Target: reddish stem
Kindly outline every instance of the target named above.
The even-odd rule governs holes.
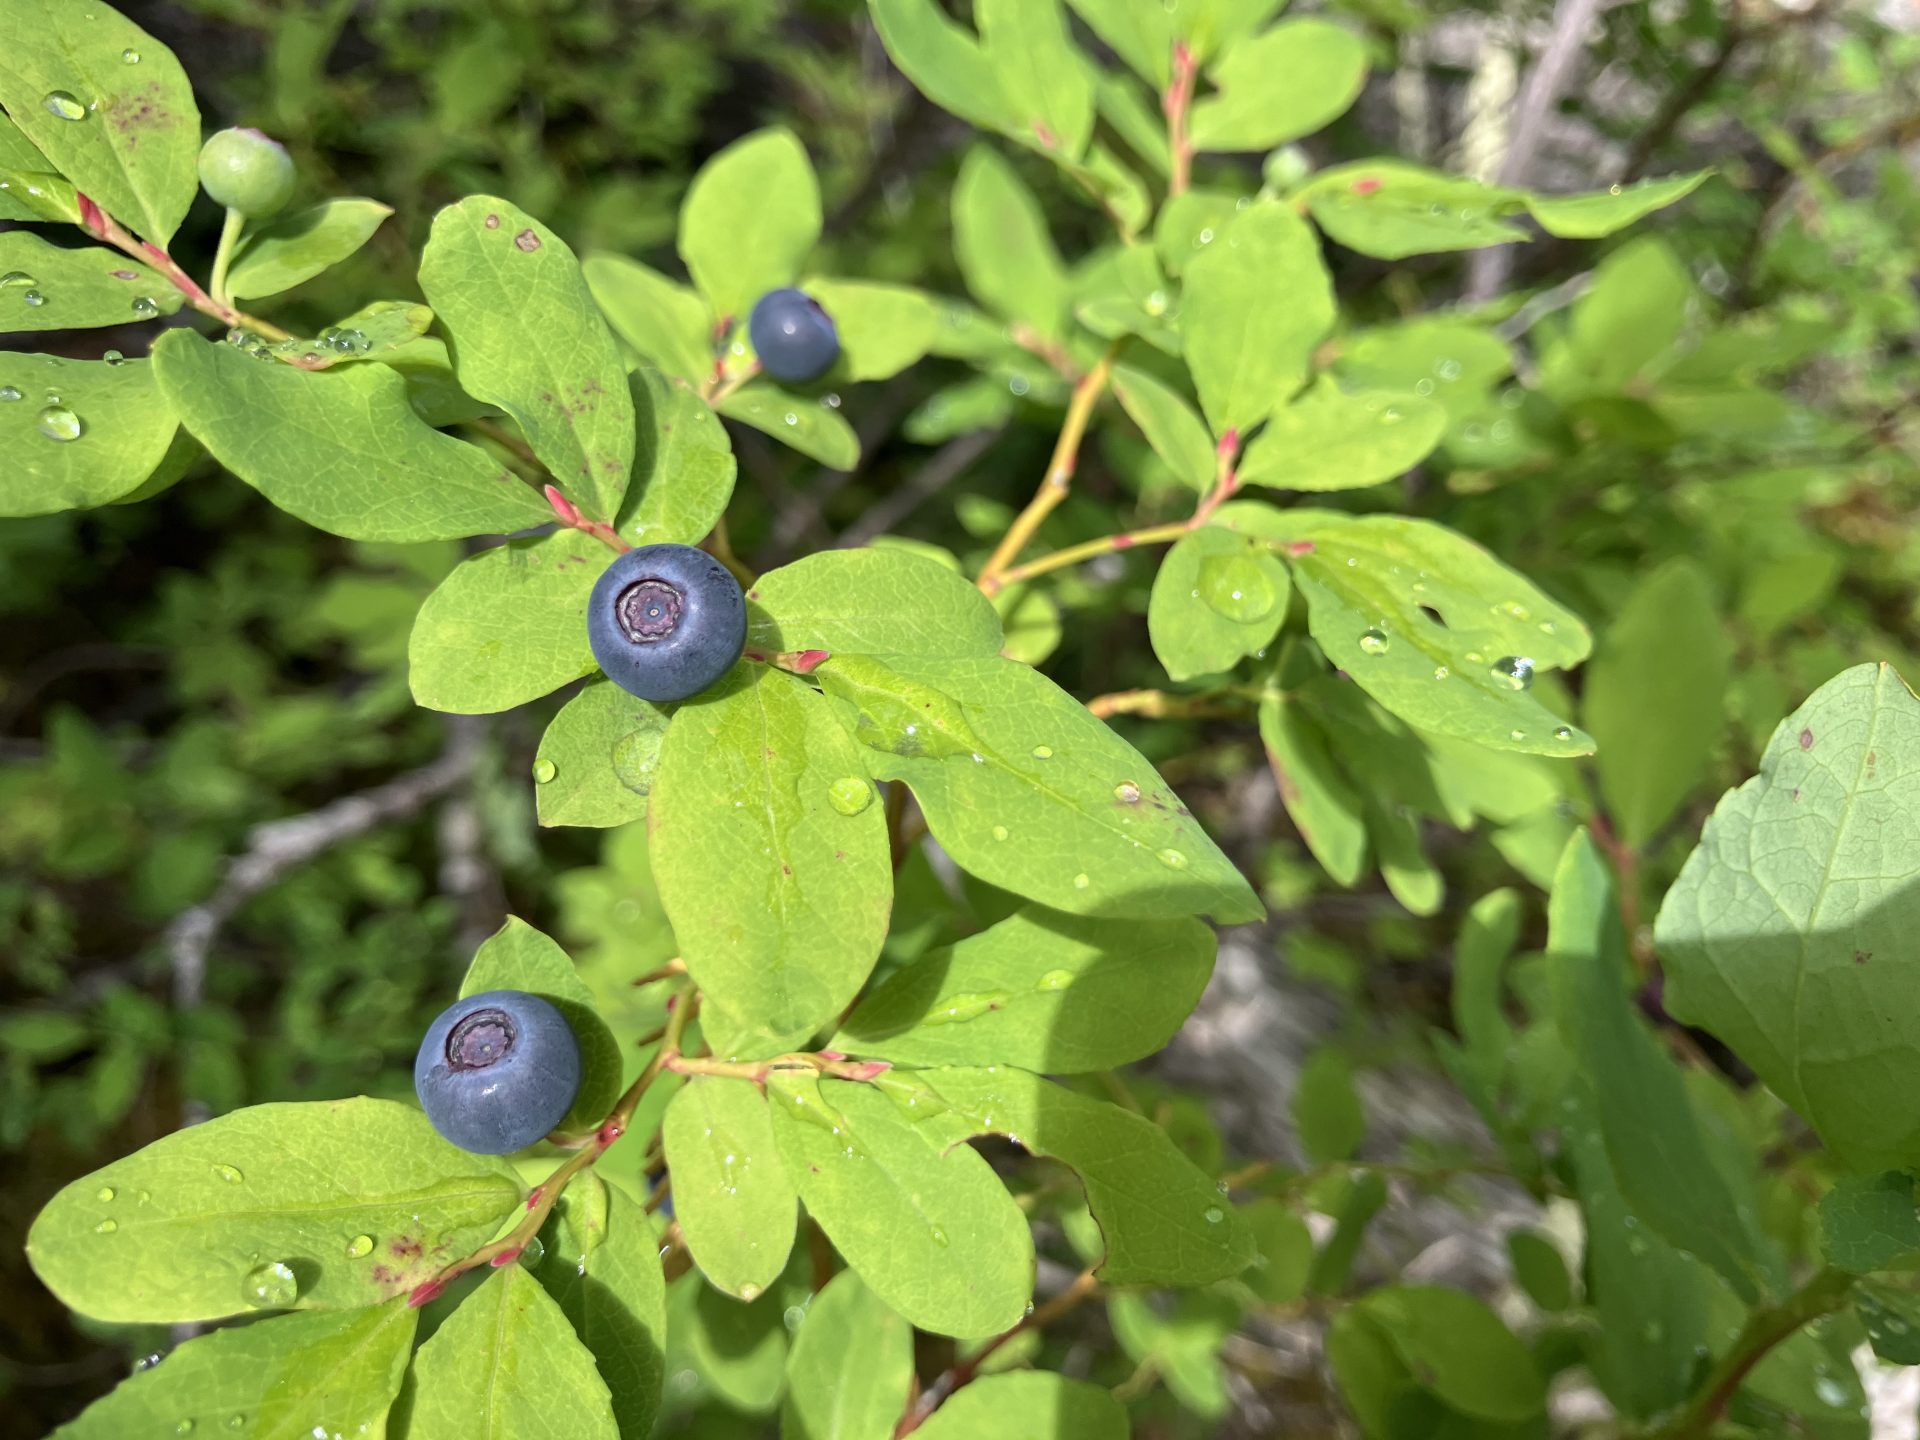
[[[588,518],[554,486],[550,484],[544,487],[544,493],[561,524],[597,538],[619,553],[625,553],[634,548],[621,537],[613,527],[605,522]]]

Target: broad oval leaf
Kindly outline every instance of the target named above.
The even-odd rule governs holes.
[[[511,531],[551,520],[551,512],[532,491],[478,448],[431,430],[410,408],[405,379],[384,364],[353,365],[319,374],[252,358],[235,347],[210,343],[190,331],[174,330],[153,347],[154,372],[163,395],[185,426],[221,464],[280,508],[322,529],[353,539],[407,542]]]
[[[1005,132],[1012,127],[1013,105],[1005,93],[1000,69],[992,63],[974,35],[948,17],[934,0],[869,0],[871,16],[889,56],[904,74],[933,103],[966,121]]]
[[[1646,180],[1627,186],[1613,186],[1609,190],[1562,196],[1528,195],[1526,205],[1535,220],[1551,235],[1564,238],[1589,239],[1605,237],[1631,225],[1654,211],[1666,207],[1689,195],[1714,172],[1707,170],[1686,174]]]
[[[748,647],[771,654],[810,649],[859,654],[994,655],[1003,642],[1000,618],[978,589],[948,567],[906,550],[887,548],[821,551],[761,576],[749,591]]]
[[[1092,31],[1125,63],[1160,92],[1165,90],[1171,79],[1171,65],[1175,35],[1174,12],[1165,6],[1141,5],[1132,0],[1069,0],[1070,5]]]
[[[159,314],[173,315],[184,301],[181,293],[158,273],[114,250],[93,246],[71,248],[52,245],[31,232],[14,230],[0,235],[0,333],[74,329],[124,325]]]
[[[393,210],[376,200],[348,196],[278,217],[248,229],[236,253],[228,277],[228,291],[236,300],[278,295],[313,278],[359,251]]]
[[[1093,68],[1071,40],[1060,0],[978,0],[973,11],[987,59],[1000,78],[1000,89],[1008,107],[1007,135],[1064,161],[1078,160],[1085,152],[1094,119]]]
[[[695,1076],[679,1089],[668,1104],[661,1134],[672,1182],[674,1212],[696,1264],[714,1287],[749,1303],[767,1291],[786,1266],[797,1224],[797,1196],[777,1148],[766,1098],[755,1085],[735,1079]]]
[[[891,868],[884,815],[859,750],[836,724],[827,703],[795,675],[750,663],[698,699],[680,706],[663,745],[647,818],[655,879],[689,969],[707,1000],[743,1027],[769,1036],[822,1026],[850,1002],[871,970],[886,932],[891,896]]]
[[[737,467],[727,432],[706,403],[687,383],[644,368],[631,378],[638,432],[633,480],[615,526],[633,545],[667,542],[696,544],[712,531],[723,515],[735,483]]]
[[[1546,1382],[1527,1347],[1500,1320],[1484,1302],[1466,1292],[1434,1286],[1395,1285],[1373,1290],[1356,1302],[1355,1309],[1382,1332],[1414,1377],[1456,1410],[1487,1421],[1518,1423],[1540,1413],[1546,1402]]]
[[[626,256],[598,254],[585,256],[581,267],[591,292],[614,333],[647,361],[681,380],[706,381],[714,366],[713,320],[705,302],[695,292],[647,266]]]
[[[798,396],[763,382],[757,382],[719,401],[719,413],[751,426],[829,468],[849,472],[860,462],[859,436],[838,410],[820,400]]]
[[[1019,1433],[1046,1440],[1125,1440],[1130,1433],[1126,1411],[1105,1386],[1044,1371],[1029,1371],[987,1376],[950,1395],[915,1433],[923,1440],[1005,1440],[1012,1417],[1018,1417]]]
[[[1367,835],[1361,799],[1333,758],[1326,735],[1310,708],[1293,699],[1276,686],[1263,691],[1258,716],[1259,733],[1282,802],[1307,848],[1335,882],[1350,888],[1362,876],[1367,850]]]
[[[1294,198],[1304,202],[1316,223],[1331,239],[1362,254],[1385,259],[1400,259],[1412,255],[1456,251],[1527,239],[1527,231],[1502,218],[1522,208],[1524,194],[1394,161],[1363,161],[1330,169],[1315,176]]]
[[[688,1324],[676,1328],[698,1374],[713,1394],[732,1409],[751,1415],[767,1415],[776,1408],[783,1390],[789,1338],[782,1316],[788,1300],[779,1289],[752,1303],[741,1303],[695,1278],[682,1282],[694,1292],[685,1315]]]
[[[781,1440],[891,1440],[896,1423],[905,1412],[914,1375],[912,1328],[868,1288],[856,1272],[849,1270],[834,1276],[814,1297],[788,1354],[787,1391],[781,1413]]]
[[[0,220],[31,222],[47,217],[30,198],[13,190],[14,183],[29,175],[45,173],[50,162],[4,113],[0,111]]]
[[[1041,339],[1060,339],[1064,331],[1071,293],[1065,266],[1049,232],[1038,201],[1007,160],[985,145],[970,149],[962,164],[952,198],[955,257],[972,296],[1008,321],[1029,327]]]
[[[1713,1032],[1816,1129],[1840,1159],[1857,1170],[1905,1169],[1920,1159],[1920,1117],[1884,1099],[1920,1083],[1920,1016],[1910,1002],[1911,977],[1902,959],[1920,921],[1920,854],[1913,825],[1920,810],[1920,702],[1890,665],[1857,665],[1826,683],[1776,729],[1754,778],[1722,798],[1659,912],[1655,937],[1666,975],[1666,1004],[1675,1017]]]
[[[1208,73],[1217,93],[1203,97],[1192,107],[1191,140],[1199,151],[1263,151],[1316,132],[1343,114],[1359,96],[1368,70],[1365,42],[1358,33],[1325,20],[1311,18],[1283,22],[1257,37],[1231,47]]]
[[[1436,448],[1448,424],[1447,411],[1438,403],[1415,394],[1344,392],[1331,383],[1322,383],[1291,404],[1277,410],[1248,447],[1236,471],[1239,482],[1286,490],[1319,492],[1362,488],[1395,479],[1423,460]]]
[[[818,240],[822,222],[818,182],[804,147],[792,131],[777,127],[758,131],[733,143],[708,160],[690,185],[680,212],[678,249],[691,277],[725,327],[744,326],[755,303],[770,290],[794,283]]]
[[[822,278],[806,280],[802,288],[824,308],[835,324],[842,355],[827,379],[856,382],[889,378],[921,359],[933,343],[939,322],[933,299],[922,291],[899,285]]]
[[[671,710],[648,702],[603,679],[590,683],[561,708],[541,738],[534,767],[536,809],[541,826],[612,827],[644,818]]]
[[[1205,493],[1217,479],[1216,447],[1206,427],[1187,400],[1149,372],[1122,365],[1115,368],[1113,383],[1115,394],[1129,417],[1138,425],[1153,450],[1180,481],[1198,493]]]
[[[1174,681],[1229,671],[1245,657],[1263,652],[1274,639],[1286,617],[1292,586],[1286,569],[1263,542],[1217,527],[1207,526],[1181,537],[1163,558],[1150,595],[1148,613],[1149,636],[1156,656]]]
[[[27,1254],[41,1280],[69,1307],[103,1321],[160,1322],[211,1320],[260,1308],[263,1291],[274,1308],[333,1309],[372,1305],[412,1288],[485,1241],[519,1205],[524,1190],[511,1167],[499,1159],[462,1152],[438,1136],[421,1112],[409,1106],[365,1097],[327,1103],[259,1105],[174,1133],[63,1188],[41,1212],[28,1235]],[[277,1271],[269,1288],[253,1284],[253,1272],[264,1264],[292,1271],[291,1296]]]
[[[0,471],[0,515],[27,516],[107,504],[134,493],[165,462],[178,427],[173,411],[156,387],[154,365],[141,360],[112,365],[23,352],[0,352],[0,395],[15,394],[19,399],[0,399],[0,451],[8,458]],[[61,397],[57,406],[45,398],[51,393]]]

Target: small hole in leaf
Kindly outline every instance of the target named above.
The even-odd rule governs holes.
[[[1432,622],[1442,628],[1447,628],[1445,620],[1438,610],[1429,605],[1420,604],[1416,607]]]

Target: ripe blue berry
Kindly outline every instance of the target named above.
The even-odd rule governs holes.
[[[524,991],[496,990],[465,997],[444,1011],[428,1028],[417,1054],[414,1073],[416,1092],[428,1119],[442,1136],[466,1151],[501,1155],[522,1149],[552,1132],[572,1106],[581,1084],[582,1064],[578,1040],[560,1012],[550,1002]]]
[[[764,372],[777,380],[801,384],[817,379],[832,367],[841,351],[834,321],[817,302],[801,290],[789,287],[769,291],[756,302],[749,320],[749,336]]]
[[[253,219],[264,219],[282,210],[292,195],[295,182],[294,163],[283,146],[255,128],[230,128],[217,132],[206,141],[198,160],[198,172],[204,191],[217,203]]]
[[[588,603],[589,646],[601,668],[616,685],[641,698],[656,702],[680,700],[704,691],[737,661],[745,644],[746,612],[742,591],[732,575],[706,552],[679,543],[642,546],[619,556],[597,581]]]

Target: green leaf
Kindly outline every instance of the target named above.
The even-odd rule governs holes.
[[[1526,204],[1534,219],[1551,235],[1564,238],[1591,239],[1608,236],[1689,195],[1713,173],[1710,169],[1692,173],[1642,181],[1630,186],[1613,186],[1609,190],[1562,196],[1528,195]]]
[[[830,374],[832,379],[856,382],[890,378],[920,360],[932,345],[939,322],[933,299],[922,291],[898,285],[820,278],[807,280],[802,288],[832,317],[841,347],[841,357]]]
[[[633,483],[620,510],[615,527],[635,545],[666,542],[697,544],[717,525],[732,494],[737,468],[728,435],[705,402],[685,382],[643,369],[631,377],[638,431]]]
[[[964,159],[952,198],[955,257],[969,290],[981,303],[1008,321],[1029,327],[1040,339],[1057,340],[1063,337],[1071,294],[1069,279],[1036,197],[1005,159],[987,145],[976,145]]]
[[[1359,796],[1333,759],[1325,733],[1310,710],[1276,685],[1263,691],[1258,718],[1261,739],[1281,799],[1295,827],[1317,861],[1337,884],[1350,888],[1363,874],[1367,848],[1367,835]]]
[[[1286,619],[1291,583],[1286,569],[1262,541],[1211,526],[1184,535],[1165,555],[1151,591],[1148,614],[1149,634],[1154,651],[1172,679],[1179,681],[1230,670],[1244,657],[1264,652]]]
[[[51,244],[29,231],[0,232],[0,332],[27,332],[127,325],[140,318],[177,312],[184,297],[152,269],[105,247],[67,248]],[[136,311],[136,302],[148,302]]]
[[[1470,740],[1493,749],[1564,756],[1589,752],[1593,743],[1582,732],[1558,722],[1528,691],[1536,671],[1575,664],[1587,655],[1591,639],[1580,620],[1473,542],[1431,522],[1389,515],[1305,524],[1306,540],[1289,546],[1294,553],[1294,578],[1308,601],[1311,634],[1328,657],[1386,709],[1417,727]]]
[[[1017,584],[997,590],[991,601],[1006,629],[1000,653],[1007,658],[1031,665],[1040,665],[1054,653],[1063,638],[1060,610],[1053,598],[1043,590]]]
[[[1880,1284],[1862,1283],[1852,1291],[1856,1310],[1866,1330],[1874,1352],[1882,1361],[1902,1365],[1920,1365],[1920,1296],[1911,1291]]]
[[[1655,937],[1667,979],[1665,1002],[1675,1017],[1713,1032],[1816,1129],[1838,1158],[1855,1170],[1900,1168],[1920,1158],[1920,1118],[1883,1098],[1920,1082],[1920,1027],[1909,968],[1900,962],[1919,921],[1912,877],[1920,861],[1907,839],[1910,818],[1920,801],[1920,745],[1913,740],[1920,703],[1890,666],[1860,665],[1830,680],[1778,728],[1760,761],[1760,774],[1722,799],[1659,912]]]
[[[320,374],[251,358],[236,347],[209,343],[188,330],[164,334],[153,350],[154,373],[162,394],[186,427],[222,465],[287,512],[322,529],[351,539],[408,542],[510,531],[552,519],[549,509],[526,487],[477,448],[431,430],[411,410],[403,377],[384,365],[356,365]]]
[[[1514,1036],[1503,1009],[1503,972],[1518,940],[1520,920],[1519,897],[1512,889],[1497,889],[1482,897],[1469,910],[1456,942],[1451,1012],[1466,1058],[1490,1089],[1499,1081],[1507,1063],[1507,1053]]]
[[[870,1086],[818,1079],[810,1073],[777,1070],[767,1082],[776,1140],[810,1214],[875,1294],[911,1324],[936,1333],[970,1338],[997,1333],[1021,1319],[1031,1295],[1034,1260],[1032,1238],[1024,1216],[984,1158],[963,1144],[943,1151],[919,1123]]]
[[[748,1303],[765,1293],[786,1266],[797,1224],[797,1196],[777,1149],[766,1098],[755,1085],[732,1079],[694,1076],[675,1093],[666,1110],[661,1139],[673,1185],[673,1205],[690,1253],[711,1285]]]
[[[1154,240],[1156,251],[1169,276],[1179,278],[1189,264],[1213,245],[1240,211],[1240,195],[1233,190],[1197,188],[1169,197],[1156,221]]]
[[[1000,620],[991,603],[964,577],[930,559],[895,548],[821,551],[761,576],[749,591],[748,647],[771,654],[808,649],[868,655],[996,655],[1003,640]]]
[[[587,638],[586,606],[593,585],[612,556],[602,543],[576,530],[562,530],[542,538],[509,542],[472,556],[458,565],[422,604],[409,639],[409,680],[415,701],[426,708],[461,714],[496,713],[538,698],[597,669]]]
[[[891,896],[891,870],[884,809],[876,800],[858,749],[838,726],[827,703],[798,678],[765,665],[748,665],[696,700],[681,706],[662,746],[649,812],[649,837],[660,895],[691,973],[708,1000],[740,1025],[767,1036],[808,1030],[828,1022],[852,1000],[870,971],[885,937]]]
[[[1481,1300],[1459,1291],[1437,1287],[1400,1285],[1373,1290],[1355,1303],[1355,1311],[1378,1327],[1416,1380],[1450,1406],[1466,1414],[1490,1421],[1520,1422],[1540,1413],[1546,1402],[1546,1383],[1527,1348]]]
[[[1263,202],[1236,215],[1217,239],[1186,263],[1181,327],[1185,350],[1204,412],[1216,436],[1235,429],[1242,437],[1303,384],[1309,374],[1312,352],[1331,326],[1335,312],[1331,283],[1312,230],[1288,206]]]
[[[1011,124],[999,127],[1016,139],[1069,161],[1083,156],[1094,125],[1093,68],[1072,42],[1059,0],[978,0],[973,10],[986,57],[999,77]]]
[[[1889,1171],[1873,1175],[1843,1178],[1820,1200],[1819,1215],[1822,1243],[1830,1264],[1859,1275],[1906,1265],[1920,1250],[1920,1210],[1916,1210],[1914,1178],[1904,1171]]]
[[[1259,28],[1279,9],[1284,0],[1183,0],[1174,13],[1177,32],[1202,63]]]
[[[23,352],[0,352],[0,395],[15,394],[19,399],[0,400],[0,450],[7,458],[0,470],[0,515],[27,516],[107,504],[135,492],[165,460],[177,429],[175,414],[156,389],[154,366],[141,360],[112,365]],[[81,429],[77,439],[63,439],[72,429],[65,416],[72,415]],[[60,396],[58,407],[44,399],[50,392]]]
[[[1597,267],[1592,284],[1573,309],[1565,343],[1542,356],[1542,386],[1558,399],[1569,400],[1591,395],[1618,395],[1636,381],[1652,378],[1679,342],[1696,292],[1693,277],[1668,244],[1657,236],[1643,236],[1616,249]]]
[[[786,1360],[787,1390],[781,1413],[781,1440],[891,1440],[896,1423],[905,1411],[914,1377],[912,1328],[868,1288],[856,1272],[842,1271],[814,1296]]]
[[[849,472],[860,462],[859,436],[837,410],[821,401],[795,395],[765,382],[758,382],[721,400],[717,408],[721,414],[751,426],[829,468]]]
[[[916,1065],[1012,1064],[1041,1073],[1075,1073],[1116,1068],[1163,1049],[1198,1002],[1212,971],[1216,943],[1209,928],[1197,920],[1105,921],[1066,916],[1028,906],[978,934],[902,969],[866,995],[831,1043],[834,1048]]]
[[[1586,672],[1582,716],[1596,743],[1601,794],[1619,840],[1635,849],[1643,848],[1706,777],[1718,741],[1725,728],[1731,645],[1721,626],[1710,579],[1693,559],[1679,556],[1643,577],[1628,595]]]
[[[912,788],[934,836],[959,865],[985,881],[1068,913],[1151,918],[1210,913],[1223,924],[1255,919],[1265,912],[1245,880],[1136,751],[1041,674],[1016,662],[986,657],[891,657],[887,662],[848,654],[831,659],[816,672],[828,694],[843,703],[874,779],[904,781]],[[1064,855],[1085,868],[1069,875]]]
[[[680,214],[678,249],[691,277],[722,323],[745,324],[754,305],[768,291],[794,283],[819,238],[822,221],[818,182],[803,145],[790,130],[771,128],[752,133],[721,150],[701,168],[688,190]]]
[[[315,349],[301,354],[297,362],[305,369],[325,369],[344,364],[391,361],[411,354],[411,348],[424,337],[434,320],[433,312],[425,305],[401,301],[373,301],[337,322],[311,343]],[[328,344],[328,331],[341,332]]]
[[[420,287],[449,335],[456,373],[465,391],[506,411],[563,490],[597,519],[615,516],[628,483],[635,438],[634,408],[619,350],[582,277],[579,264],[564,240],[504,200],[482,195],[467,198],[438,212],[420,264]]]
[[[519,990],[544,998],[559,1010],[578,1041],[582,1060],[582,1078],[577,1098],[558,1128],[575,1134],[594,1130],[611,1109],[623,1088],[623,1058],[619,1045],[598,1013],[592,990],[579,978],[573,962],[555,941],[518,918],[509,916],[502,928],[480,945],[461,983],[461,997],[496,990]]]
[[[48,217],[36,203],[12,188],[16,184],[24,185],[27,177],[47,176],[49,161],[4,114],[0,112],[0,220],[31,222]]]
[[[1452,319],[1424,316],[1368,329],[1342,341],[1335,366],[1343,379],[1360,389],[1389,390],[1431,397],[1448,406],[1450,413],[1464,413],[1463,407],[1479,404],[1494,383],[1512,371],[1510,346],[1483,326]]]
[[[648,361],[670,375],[696,383],[705,381],[712,372],[715,356],[713,338],[714,322],[705,302],[695,292],[641,263],[621,255],[593,254],[583,258],[582,269],[589,288],[613,332]]]
[[[1427,457],[1438,444],[1449,420],[1443,406],[1417,395],[1386,392],[1348,393],[1325,381],[1293,403],[1279,408],[1247,449],[1236,471],[1239,482],[1286,490],[1323,492],[1367,487],[1396,478]]]
[[[1290,1305],[1304,1294],[1314,1252],[1313,1235],[1303,1220],[1284,1202],[1274,1198],[1261,1198],[1244,1207],[1241,1212],[1252,1234],[1257,1252],[1254,1261],[1242,1278],[1261,1300],[1270,1305]]]
[[[1338,1049],[1322,1046],[1301,1066],[1292,1098],[1292,1115],[1297,1136],[1308,1158],[1318,1165],[1348,1159],[1355,1153],[1366,1132],[1366,1117],[1355,1088],[1351,1064]]]
[[[307,1440],[317,1428],[324,1434],[357,1434],[378,1431],[402,1385],[418,1315],[401,1297],[380,1306],[344,1312],[287,1315],[257,1324],[221,1330],[189,1340],[167,1355],[165,1363],[140,1370],[55,1433],[56,1440],[124,1440],[128,1437],[220,1433],[239,1417],[250,1440]]]
[[[1573,1284],[1566,1260],[1558,1246],[1545,1234],[1532,1230],[1516,1229],[1508,1232],[1505,1240],[1516,1283],[1543,1310],[1553,1314],[1570,1309],[1574,1301]]]
[[[783,1300],[777,1293],[756,1304],[743,1304],[696,1280],[687,1282],[695,1286],[687,1344],[699,1375],[731,1409],[759,1416],[771,1412],[781,1399],[789,1341],[782,1319]]]
[[[1527,239],[1527,231],[1500,218],[1520,208],[1524,195],[1395,161],[1362,161],[1319,172],[1294,198],[1304,201],[1315,222],[1331,239],[1361,254],[1391,260],[1419,254],[1450,252]]]
[[[894,65],[934,104],[973,124],[1005,132],[1012,130],[1014,107],[1004,90],[1000,72],[972,33],[948,17],[933,0],[869,0],[872,20]]]
[[[613,1414],[622,1436],[648,1434],[660,1405],[665,1370],[666,1294],[656,1234],[650,1216],[618,1189],[589,1174],[574,1179],[548,1226],[547,1256],[535,1272],[589,1352],[610,1393]]]
[[[411,1440],[515,1440],[521,1437],[556,1434],[557,1421],[571,1440],[618,1440],[620,1430],[613,1413],[608,1385],[595,1368],[594,1356],[578,1338],[560,1306],[525,1268],[515,1263],[499,1269],[474,1291],[419,1351],[395,1415],[404,1421],[399,1432]]]
[[[589,684],[563,706],[541,738],[534,769],[538,820],[544,826],[612,827],[644,818],[670,711],[639,698],[602,679]]]
[[[485,1241],[520,1204],[522,1186],[506,1162],[461,1151],[439,1137],[418,1110],[392,1102],[361,1098],[315,1104],[268,1104],[241,1110],[171,1134],[64,1187],[41,1212],[28,1235],[28,1256],[41,1280],[69,1307],[100,1320],[168,1322],[218,1319],[260,1307],[253,1272],[262,1265],[290,1267],[298,1287],[291,1308],[333,1309],[372,1305],[410,1289]]]
[[[1068,0],[1087,26],[1125,63],[1158,91],[1164,91],[1171,81],[1171,61],[1175,31],[1172,11],[1163,6],[1140,5],[1131,0]]]
[[[1639,1018],[1627,991],[1630,969],[1612,874],[1592,839],[1582,830],[1569,845],[1553,882],[1549,912],[1549,960],[1561,1035],[1593,1089],[1594,1109],[1620,1191],[1638,1215],[1673,1246],[1710,1264],[1749,1303],[1758,1298],[1759,1242],[1748,1207],[1742,1209],[1713,1159],[1680,1073]]]
[[[1113,385],[1116,396],[1129,417],[1139,426],[1150,446],[1179,480],[1198,493],[1206,493],[1215,482],[1217,462],[1214,442],[1193,407],[1179,394],[1148,372],[1123,365],[1115,367]]]
[[[118,12],[103,5],[78,24],[67,0],[12,0],[0,13],[0,101],[20,131],[52,162],[35,168],[59,171],[103,208],[151,242],[166,246],[198,191],[196,160],[201,141],[200,119],[189,80],[172,51]]]
[[[1322,19],[1286,20],[1253,39],[1230,47],[1208,73],[1218,93],[1198,99],[1192,111],[1191,140],[1201,152],[1266,150],[1316,132],[1343,114],[1359,96],[1368,70],[1365,43],[1356,32]]]
[[[78,194],[71,182],[64,177],[41,169],[0,167],[0,209],[18,210],[23,220],[77,225],[82,223]],[[31,166],[45,166],[48,161],[35,151]]]
[[[949,1396],[915,1433],[923,1440],[1004,1440],[1016,1416],[1019,1433],[1037,1440],[1125,1440],[1129,1433],[1127,1413],[1104,1386],[1041,1371],[985,1376]]]
[[[331,200],[248,228],[235,256],[228,277],[228,291],[236,300],[277,295],[315,277],[362,249],[393,209],[375,200],[354,197]]]
[[[963,1134],[1003,1134],[1031,1153],[1057,1160],[1077,1172],[1107,1249],[1099,1268],[1102,1279],[1110,1285],[1201,1285],[1239,1273],[1255,1259],[1252,1233],[1212,1179],[1198,1169],[1158,1125],[1133,1112],[1079,1094],[1004,1064],[986,1069],[945,1069],[881,1077],[880,1086],[895,1090],[895,1101],[922,1100],[909,1114],[924,1109],[927,1091],[948,1108],[927,1125],[953,1139]]]

